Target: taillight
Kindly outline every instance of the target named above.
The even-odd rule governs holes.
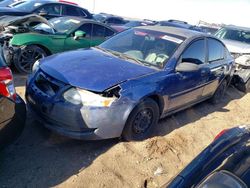
[[[8,67],[3,67],[5,68],[0,68],[0,95],[2,95],[6,97],[8,97],[14,100],[16,99],[16,95],[15,88],[13,82],[13,77],[11,71]]]
[[[228,131],[228,129],[226,129],[222,130],[218,135],[215,135],[217,136],[213,139],[216,140],[222,136],[222,135]]]

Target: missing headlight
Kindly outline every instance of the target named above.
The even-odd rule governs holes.
[[[116,86],[114,87],[113,87],[105,91],[102,96],[105,97],[114,97],[119,98],[120,96],[120,90],[121,90],[120,86]]]

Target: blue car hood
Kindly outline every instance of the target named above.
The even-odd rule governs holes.
[[[101,92],[115,85],[130,79],[136,78],[141,76],[155,72],[157,70],[141,65],[135,63],[127,60],[122,59],[110,54],[104,52],[98,49],[92,48],[89,49],[72,51],[54,55],[41,60],[40,68],[45,72],[51,76],[67,84],[80,88],[97,92]]]

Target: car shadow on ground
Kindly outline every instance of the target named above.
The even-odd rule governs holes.
[[[31,114],[28,114],[28,118],[24,132],[18,140],[13,144],[0,153],[0,187],[51,187],[59,185],[72,176],[76,175],[81,171],[88,167],[96,158],[110,149],[114,145],[120,141],[115,139],[100,141],[82,141],[70,139],[54,134],[45,128],[38,122],[32,119]]]
[[[171,116],[161,119],[158,124],[157,128],[152,136],[164,136],[179,128],[188,124],[196,121],[214,112],[225,112],[230,111],[224,107],[232,100],[243,98],[242,97],[246,94],[241,92],[232,86],[229,86],[229,87],[222,101],[218,104],[214,105],[209,102],[210,101],[205,101],[187,109],[179,112]]]

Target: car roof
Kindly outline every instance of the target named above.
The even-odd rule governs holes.
[[[94,15],[99,15],[106,18],[114,18],[125,19],[123,17],[111,14],[105,13],[99,13]]]
[[[79,25],[80,25],[86,22],[87,23],[93,23],[104,26],[105,27],[110,29],[111,30],[112,30],[117,33],[117,30],[116,30],[108,25],[101,22],[90,19],[80,18],[82,17],[70,16],[64,16],[62,17],[51,18],[54,19],[61,19],[65,18],[72,19],[76,20],[80,22]]]
[[[228,26],[224,26],[223,28],[234,29],[235,30],[239,30],[250,31],[250,28],[246,27],[237,26],[233,25],[226,25]]]
[[[50,3],[57,4],[61,4],[73,6],[78,7],[83,9],[85,9],[79,6],[74,4],[68,3],[65,1],[66,2],[62,1],[47,0],[41,0],[36,3],[38,3],[42,5]]]
[[[172,27],[166,26],[161,26],[158,25],[154,26],[145,26],[135,27],[137,28],[146,29],[150,30],[155,31],[166,33],[173,35],[174,35],[184,38],[189,38],[197,36],[207,36],[212,37],[212,36],[205,33],[200,32],[183,28]]]

